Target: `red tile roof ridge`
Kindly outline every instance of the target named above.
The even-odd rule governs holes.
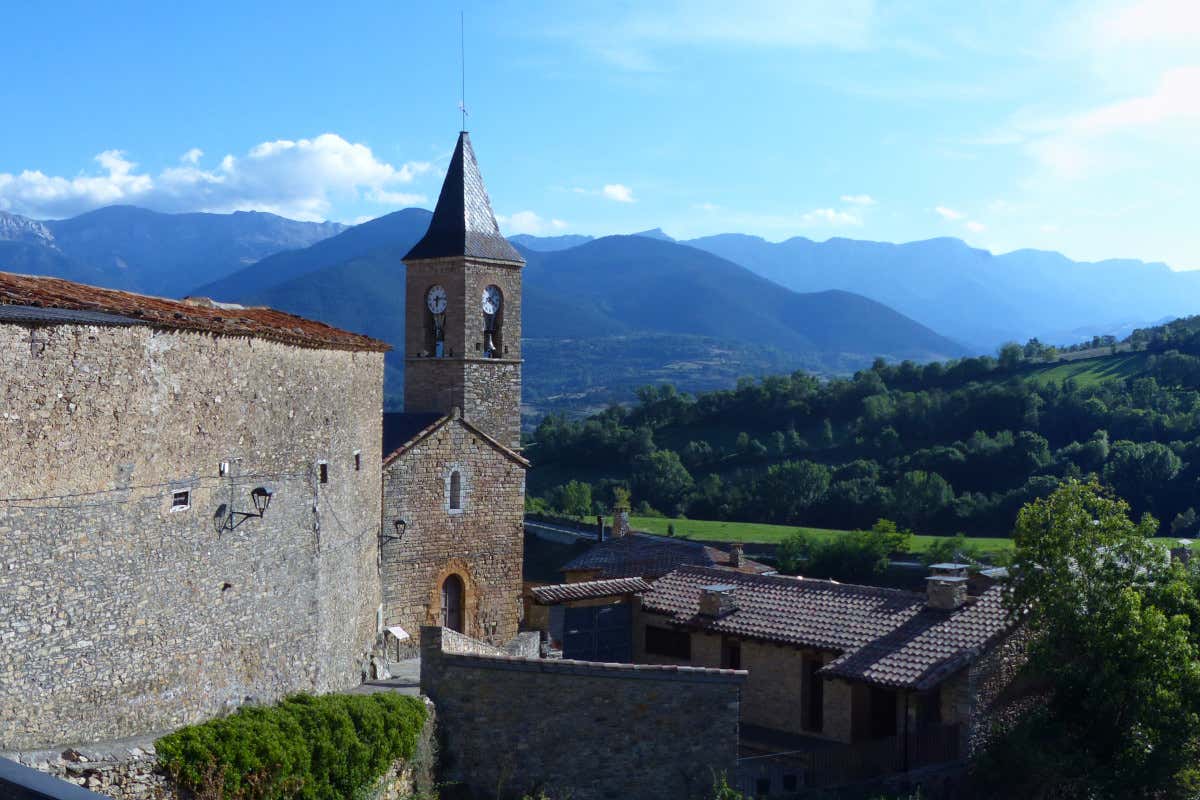
[[[681,565],[673,571],[681,573],[688,572],[709,575],[719,580],[791,587],[807,585],[820,585],[860,591],[865,594],[903,598],[924,602],[926,595],[923,593],[894,588],[842,582],[829,579],[809,578],[791,575],[744,573],[718,567],[707,567],[696,565]]]
[[[191,302],[84,284],[50,276],[36,276],[0,271],[0,305],[12,305],[80,311],[96,311],[127,317],[159,329],[196,331],[219,335],[257,338],[305,348],[354,351],[385,352],[392,348],[387,343],[276,309],[260,306],[238,306],[234,304]]]

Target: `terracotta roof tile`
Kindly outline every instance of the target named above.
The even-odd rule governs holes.
[[[650,584],[640,577],[578,582],[536,587],[531,590],[538,604],[549,605],[575,600],[602,598],[646,591],[651,588]]]
[[[0,272],[0,305],[19,306],[117,315],[128,320],[111,324],[139,323],[162,329],[199,331],[218,335],[254,337],[305,348],[384,352],[391,348],[387,343],[269,308],[218,304],[205,300],[180,301],[91,286],[55,278]],[[90,324],[108,324],[98,321]]]
[[[944,611],[925,607],[925,595],[906,591],[783,576],[750,575],[699,567],[682,567],[654,582],[652,590],[642,595],[643,610],[668,615],[678,624],[721,633],[842,653],[823,670],[826,674],[892,687],[928,688],[975,657],[1009,627],[998,586],[958,610]],[[700,590],[715,583],[732,584],[736,610],[718,619],[699,615]]]
[[[729,567],[729,552],[694,541],[637,533],[631,533],[624,536],[614,537],[597,544],[562,567],[562,571],[599,571],[599,578],[641,577],[651,579],[664,575],[681,566],[689,565]],[[739,572],[762,573],[774,571],[771,567],[743,557]]]

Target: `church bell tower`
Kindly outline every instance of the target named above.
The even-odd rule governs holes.
[[[461,408],[465,420],[508,447],[516,449],[520,443],[521,359],[521,281],[524,259],[500,233],[466,130],[459,137],[427,233],[403,258],[406,265],[405,412],[448,412],[455,407]]]

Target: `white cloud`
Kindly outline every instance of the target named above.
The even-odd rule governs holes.
[[[1200,6],[1193,0],[1142,0],[1105,9],[1093,21],[1096,36],[1101,44],[1127,44],[1190,43],[1200,41]]]
[[[963,219],[966,215],[962,212],[956,210],[945,206],[937,206],[934,210],[939,215],[948,220],[955,221]]]
[[[986,228],[986,225],[980,222],[973,220],[965,222],[965,227],[972,232],[977,233],[983,232]]]
[[[429,162],[408,162],[397,168],[377,158],[366,144],[348,142],[336,134],[326,133],[311,139],[264,141],[239,158],[227,154],[214,169],[199,167],[203,154],[197,147],[186,152],[178,166],[167,167],[156,175],[137,171],[137,164],[128,159],[123,151],[108,150],[95,157],[101,174],[81,174],[70,178],[29,170],[16,174],[0,173],[0,209],[35,217],[66,217],[112,203],[130,203],[161,211],[208,211],[261,210],[299,219],[325,219],[335,199],[361,199],[390,205],[423,202],[424,195],[396,191],[434,168]]]
[[[510,215],[496,215],[497,221],[508,235],[525,234],[540,236],[560,233],[569,227],[568,223],[559,219],[544,219],[533,211],[518,211]]]
[[[1176,170],[1176,157],[1194,154],[1194,139],[1200,132],[1200,65],[1167,69],[1158,76],[1156,85],[1147,92],[1059,118],[1033,120],[1023,124],[1028,132],[1027,152],[1049,176],[1072,181],[1147,164]]]
[[[633,195],[633,191],[630,187],[617,183],[604,185],[601,189],[589,189],[582,187],[572,187],[570,191],[577,194],[601,196],[614,201],[626,203],[633,203],[637,201]]]
[[[701,202],[703,203],[693,204],[695,209],[709,212],[714,212],[720,209],[719,205],[709,202]]]
[[[858,226],[862,224],[861,218],[851,212],[841,211],[830,208],[813,209],[802,215],[800,221],[803,226],[808,227],[816,225],[841,226]]]
[[[860,52],[876,44],[878,16],[875,0],[743,0],[735,5],[721,0],[663,0],[657,3],[592,5],[601,10],[590,14],[576,15],[573,22],[549,27],[547,34],[569,44],[574,49],[581,47],[618,69],[636,72],[663,71],[669,51],[679,52],[699,47],[734,48],[828,48]]]
[[[876,205],[877,201],[868,194],[858,194],[854,195],[842,195],[840,198],[842,202],[853,205],[864,206],[869,206]]]
[[[636,202],[631,188],[621,184],[607,184],[602,188],[601,192],[604,197],[618,202],[627,203],[631,203]]]

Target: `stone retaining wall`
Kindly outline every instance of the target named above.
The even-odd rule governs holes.
[[[466,647],[460,635],[428,626],[422,630],[422,691],[438,706],[440,758],[439,779],[451,789],[456,786],[476,797],[519,797],[544,791],[550,800],[598,800],[608,798],[659,800],[708,797],[715,773],[733,774],[738,752],[739,699],[746,672],[670,666],[626,665],[514,657]]]

